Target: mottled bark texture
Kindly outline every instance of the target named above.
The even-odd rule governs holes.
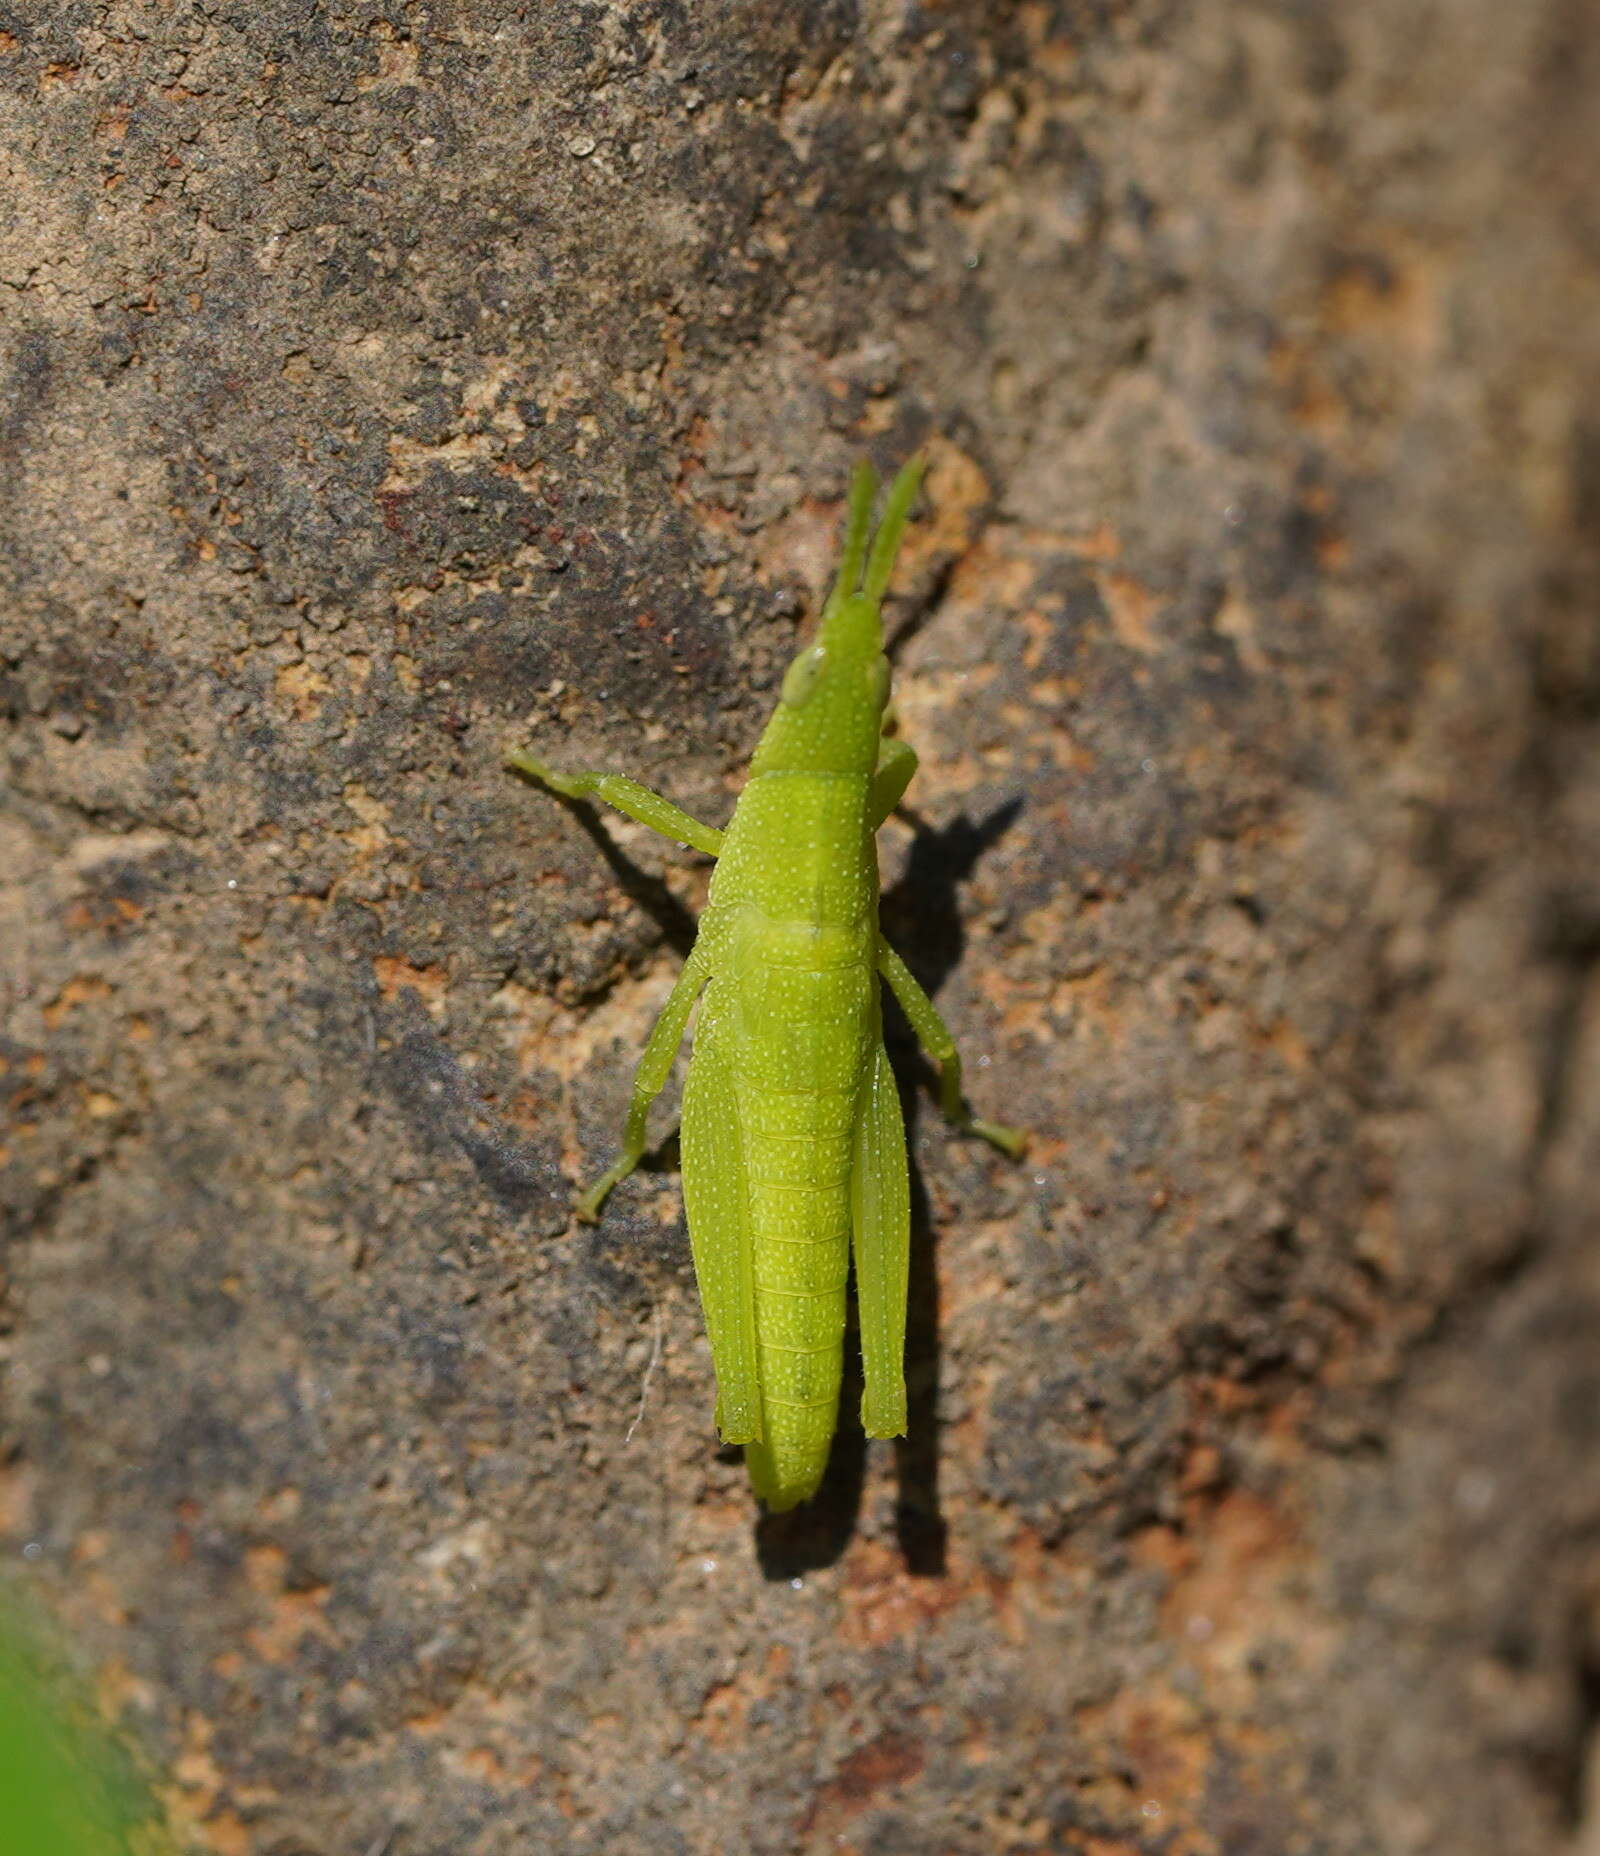
[[[1,8],[5,767],[3,835],[8,1363],[4,1536],[157,1758],[195,1846],[227,1856],[509,1856],[530,1851],[1546,1856],[1600,1841],[1586,1776],[1600,1691],[1600,1274],[1586,1189],[1600,1161],[1600,570],[1600,20],[1586,0],[1030,0],[577,3],[59,0]],[[895,606],[899,706],[924,772],[885,840],[887,926],[964,1039],[977,1107],[1038,1130],[1025,1166],[949,1136],[919,1097],[912,1436],[868,1451],[847,1422],[822,1502],[783,1526],[757,1526],[739,1463],[719,1452],[670,1143],[591,1231],[568,1225],[569,1191],[612,1150],[635,1056],[705,896],[704,861],[502,776],[503,746],[630,770],[718,822],[827,569],[849,464],[927,442],[934,468]]]

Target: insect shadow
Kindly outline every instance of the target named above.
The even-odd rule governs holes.
[[[908,1397],[908,1434],[894,1442],[897,1485],[895,1531],[907,1569],[916,1576],[937,1577],[945,1571],[947,1530],[939,1499],[940,1442],[937,1403],[941,1367],[936,1235],[916,1153],[917,1120],[932,1108],[937,1077],[885,987],[885,1039],[899,1084],[910,1155],[911,1242],[905,1367]],[[880,899],[882,930],[932,997],[959,963],[964,950],[958,891],[983,855],[1004,835],[1023,809],[1020,795],[1007,800],[979,821],[960,815],[944,827],[933,827],[906,806],[897,812],[915,830],[906,869]],[[823,1482],[814,1498],[786,1514],[762,1516],[755,1531],[758,1560],[766,1578],[788,1579],[836,1562],[856,1529],[864,1483],[867,1444],[859,1420],[862,1379],[852,1303],[850,1330],[846,1336],[839,1422]]]

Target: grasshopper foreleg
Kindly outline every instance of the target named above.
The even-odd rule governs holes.
[[[508,768],[563,795],[577,799],[595,797],[660,834],[714,858],[721,851],[723,831],[701,823],[652,790],[625,776],[588,770],[562,775],[528,752],[507,756]]]

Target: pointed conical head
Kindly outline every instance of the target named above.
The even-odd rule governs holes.
[[[870,775],[875,767],[889,689],[889,666],[883,653],[880,609],[925,465],[919,457],[906,465],[892,483],[876,535],[871,534],[871,513],[877,481],[869,465],[858,465],[852,484],[846,533],[838,577],[825,605],[815,641],[791,662],[783,681],[780,701],[752,761],[751,775],[775,771],[843,772]]]

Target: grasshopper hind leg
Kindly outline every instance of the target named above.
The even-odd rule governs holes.
[[[908,1425],[904,1363],[910,1248],[909,1182],[905,1136],[896,1083],[881,1040],[869,1062],[853,1159],[851,1190],[851,1216],[864,1379],[861,1420],[867,1437],[885,1438],[903,1435]]]
[[[695,1049],[685,1088],[680,1139],[684,1195],[694,1265],[709,1337],[717,1386],[716,1422],[725,1443],[757,1444],[765,1434],[756,1332],[754,1257],[748,1179],[733,1067],[714,985],[696,1031]]]

